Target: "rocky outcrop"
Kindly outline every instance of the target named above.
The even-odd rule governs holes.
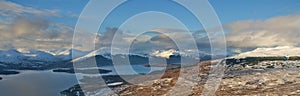
[[[217,88],[216,92],[211,95],[221,96],[244,95],[264,95],[262,96],[269,95],[273,96],[276,95],[300,95],[300,61],[295,60],[291,61],[284,61],[280,60],[278,61],[260,61],[256,63],[246,64],[241,64],[227,65],[224,75],[220,83],[220,86],[214,87]],[[124,96],[159,96],[163,95],[172,96],[196,96],[203,95],[202,93],[204,90],[205,85],[208,80],[209,72],[212,65],[217,64],[213,62],[203,62],[198,66],[180,67],[166,71],[160,79],[151,80],[147,78],[143,77],[135,77],[131,79],[145,81],[139,84],[127,84],[111,88],[114,91],[107,91],[107,88],[100,88],[98,87],[97,91],[91,92],[86,92],[90,95],[95,94],[107,96],[115,95]],[[152,74],[149,76],[154,76],[158,74]]]
[[[244,75],[236,74],[227,74],[227,75],[222,81],[221,85],[217,94],[222,95],[273,95],[293,95],[300,94],[300,73],[299,75],[300,70],[297,68],[295,69],[266,69],[265,71],[261,72],[249,72],[249,74],[242,74]],[[225,78],[231,75],[233,75],[233,77],[231,76],[233,78]],[[285,91],[280,91],[282,90],[287,90]]]
[[[237,95],[300,95],[300,71],[298,66],[300,65],[300,61],[262,61],[255,64],[245,66],[240,64],[228,67],[225,72],[223,79],[221,81],[220,85],[214,95],[220,96]],[[138,96],[137,93],[142,91],[131,91],[134,90],[141,89],[141,88],[145,90],[148,89],[144,94],[147,96],[153,95],[155,96],[164,94],[155,94],[156,93],[164,93],[170,96],[182,96],[186,96],[188,95],[193,96],[198,96],[202,94],[205,85],[208,77],[208,72],[210,68],[210,63],[206,64],[202,64],[202,66],[198,67],[195,66],[187,68],[183,68],[184,72],[178,80],[174,80],[174,78],[168,78],[156,80],[153,81],[153,86],[145,88],[143,87],[129,87],[130,90],[121,91],[120,95],[129,96],[128,93],[131,93],[130,96]],[[175,83],[182,87],[174,87]],[[153,93],[153,94],[146,94],[148,92]],[[192,74],[198,74],[195,76]],[[170,81],[174,81],[171,84]],[[191,82],[189,83],[183,83],[185,82]],[[190,89],[191,91],[185,89]]]

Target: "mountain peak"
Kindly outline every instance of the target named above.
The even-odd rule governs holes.
[[[174,49],[170,49],[168,50],[155,50],[152,54],[153,56],[165,58],[169,58],[170,56],[176,54],[174,53],[178,51]]]

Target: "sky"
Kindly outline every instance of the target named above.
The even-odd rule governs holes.
[[[281,1],[283,0],[263,0],[265,1],[257,0],[251,0],[247,1],[235,0],[223,1],[213,0],[209,0],[209,1],[217,13],[222,23],[227,23],[241,20],[245,20],[266,19],[276,16],[283,16],[285,15],[299,13],[300,7],[300,2],[297,0]],[[84,7],[88,2],[88,0],[45,0],[41,1],[33,0],[8,0],[6,1],[11,2],[36,9],[43,9],[56,10],[60,13],[60,17],[46,17],[54,22],[58,22],[74,26],[80,14]],[[173,6],[176,4],[170,4],[171,0],[149,0],[145,1],[135,0],[130,0],[129,7],[118,8],[121,10],[116,12],[123,15],[118,17],[114,16],[115,21],[112,20],[113,24],[108,24],[104,27],[110,27],[117,26],[117,22],[135,12],[125,10],[132,10],[133,6],[140,6],[143,4],[150,6],[144,6],[140,9],[147,10],[156,10],[160,11],[171,10],[176,10],[170,12],[178,13],[179,17],[191,17],[181,13],[187,13],[179,6]],[[192,23],[192,20],[187,20],[187,22]],[[200,29],[198,28],[192,28],[195,29]],[[177,11],[176,9],[181,9]],[[171,5],[172,7],[168,6]],[[136,12],[142,12],[138,11]]]
[[[297,27],[300,23],[300,2],[297,0],[284,1],[280,0],[209,0],[209,2],[214,9],[222,25],[218,27],[224,28],[228,47],[238,49],[263,47],[286,46],[299,46],[300,28]],[[67,48],[71,45],[74,28],[81,13],[89,1],[87,0],[0,0],[0,31],[2,35],[0,37],[0,49],[24,47],[29,47],[28,44],[33,44],[32,48]],[[209,46],[208,38],[204,32],[202,26],[191,12],[177,3],[170,0],[130,0],[119,6],[107,16],[99,31],[100,35],[96,43],[100,46],[109,46],[115,31],[119,30],[122,34],[121,40],[126,41],[136,41],[136,46],[145,47],[141,45],[151,45],[151,48],[161,46],[161,48],[171,48],[175,45],[169,44],[172,40],[167,36],[156,33],[140,35],[137,39],[133,34],[137,34],[141,31],[148,31],[152,28],[156,31],[169,32],[174,39],[185,40],[187,35],[182,34],[183,31],[193,31],[192,36],[199,47],[203,48]],[[89,38],[97,32],[91,32],[91,34],[82,34],[82,37]],[[159,43],[151,40],[159,40]],[[143,13],[148,11],[152,14]],[[93,11],[98,12],[98,8]],[[91,31],[87,29],[83,31]],[[90,18],[88,17],[80,17],[83,18]],[[219,28],[215,28],[217,31]]]

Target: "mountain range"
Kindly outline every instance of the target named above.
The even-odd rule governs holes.
[[[200,59],[201,61],[210,60],[212,55],[201,51],[199,52],[188,50],[179,51],[174,49],[162,50],[155,50],[151,53],[147,54],[140,54],[130,53],[129,55],[123,54],[110,54],[110,50],[106,50],[100,49],[92,51],[82,51],[74,49],[47,50],[39,50],[19,48],[20,49],[0,50],[0,67],[4,68],[8,67],[13,69],[17,68],[26,68],[24,69],[31,68],[46,68],[50,66],[53,67],[55,64],[55,67],[60,66],[72,66],[72,62],[85,62],[89,60],[96,60],[98,66],[105,66],[115,64],[120,64],[128,61],[129,60],[131,64],[149,64],[149,57],[150,59],[158,62],[150,62],[153,63],[163,63],[167,62],[169,64],[179,64],[182,58],[189,61],[193,61],[198,62]],[[300,53],[300,48],[298,47],[280,46],[282,47],[266,48],[257,48],[254,50],[234,55],[229,56],[233,58],[256,57],[280,56],[298,56]]]

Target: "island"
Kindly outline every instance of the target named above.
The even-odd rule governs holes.
[[[21,73],[17,71],[6,70],[0,70],[0,75],[13,75]]]
[[[67,68],[62,68],[60,69],[54,69],[51,71],[56,72],[72,73],[72,74],[76,73],[91,74],[100,74],[98,73],[104,74],[112,72],[111,70],[101,69],[81,69]]]

